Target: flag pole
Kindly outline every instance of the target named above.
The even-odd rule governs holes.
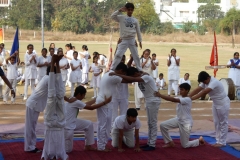
[[[41,0],[41,22],[42,36],[42,48],[44,48],[44,16],[43,3],[44,0]]]

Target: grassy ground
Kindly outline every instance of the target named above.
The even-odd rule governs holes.
[[[143,42],[143,49],[138,51],[140,56],[144,49],[150,49],[152,53],[156,53],[160,64],[158,68],[158,71],[164,74],[164,77],[167,81],[167,57],[169,53],[172,48],[177,48],[177,55],[181,58],[180,67],[180,74],[182,78],[185,73],[190,73],[190,79],[192,84],[192,88],[195,88],[197,85],[197,76],[199,72],[205,70],[205,66],[208,66],[209,64],[210,55],[212,47],[212,44],[199,44],[165,43]],[[102,42],[81,42],[71,42],[79,52],[83,44],[87,45],[90,53],[97,51],[102,54],[108,55],[108,43]],[[239,51],[236,49],[232,49],[230,44],[222,44],[218,46],[219,65],[225,65],[233,55],[234,52]],[[28,44],[31,43],[34,45],[35,49],[39,55],[41,55],[40,51],[41,51],[41,41],[20,41],[20,57],[23,62],[24,58],[24,55]],[[218,79],[224,78],[228,78],[228,69],[219,69],[217,76]],[[61,41],[57,41],[59,42],[55,42],[57,48],[61,47],[63,48],[67,42]],[[133,86],[130,86],[130,100],[133,100]],[[7,49],[11,48],[12,42],[5,42]],[[92,89],[89,90],[89,96],[87,96],[87,99],[92,96]],[[19,87],[20,92],[23,92],[23,85]],[[45,46],[48,47],[51,42],[45,42]],[[113,43],[113,49],[115,52],[116,43]],[[128,58],[130,53],[127,49],[126,55]],[[213,75],[213,70],[206,71]],[[164,90],[163,93],[167,93]]]

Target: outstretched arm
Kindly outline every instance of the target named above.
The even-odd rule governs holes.
[[[191,97],[192,100],[194,100],[198,99],[203,96],[207,94],[211,91],[213,90],[211,88],[207,88],[203,90],[199,93]]]
[[[89,110],[93,110],[101,107],[111,102],[112,98],[113,97],[106,98],[105,96],[105,101],[102,102],[98,104],[92,105],[88,105],[90,104],[90,100],[88,103],[89,104],[85,104],[87,105],[83,108]]]
[[[126,83],[139,82],[144,82],[144,80],[140,77],[132,77],[124,75],[113,73],[115,72],[112,72],[108,74],[111,76],[115,75],[121,77],[123,79],[122,83]]]
[[[180,103],[180,99],[168,96],[163,95],[158,92],[155,92],[154,95],[155,97],[159,97],[164,99],[168,101],[179,103]]]
[[[201,91],[203,90],[203,88],[199,86],[197,88],[192,91],[189,95],[189,97],[191,97],[197,94]]]

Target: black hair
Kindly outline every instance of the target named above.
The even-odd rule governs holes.
[[[185,75],[188,74],[189,77],[191,75],[188,73],[185,73]]]
[[[57,49],[59,50],[57,51],[62,51],[63,53],[63,49],[61,47]]]
[[[74,96],[78,96],[76,95],[80,94],[83,95],[81,94],[86,94],[87,91],[86,91],[85,87],[84,87],[80,85],[81,86],[76,87],[75,89]]]
[[[207,72],[203,71],[201,71],[198,76],[198,82],[200,83],[208,79],[210,76]]]
[[[83,45],[82,48],[83,49],[87,51],[88,51],[88,49],[87,45]]]
[[[235,52],[234,55],[235,57],[238,53],[239,56],[239,53],[237,52]]]
[[[99,57],[96,55],[94,56],[93,57],[93,62],[94,64],[94,59]]]
[[[136,109],[134,108],[129,108],[127,111],[127,117],[137,117],[138,115],[138,113]]]
[[[51,43],[50,44],[49,48],[52,48],[51,45],[54,44],[55,47],[55,43]]]
[[[0,44],[3,48],[5,45],[4,43],[3,43]]]
[[[52,49],[54,52],[54,48],[49,47],[49,53]]]
[[[51,66],[48,66],[46,72],[47,72],[46,75],[49,75],[50,69],[51,71]],[[56,75],[56,67],[54,65],[54,72]]]
[[[182,88],[188,91],[190,91],[191,87],[188,83],[181,83],[183,84],[179,85],[179,88]]]
[[[156,56],[155,52],[154,54],[153,52],[152,56]]]
[[[43,47],[42,52],[45,51],[47,54],[47,50],[48,49],[44,48]]]
[[[73,55],[76,54],[78,55],[78,53],[79,52],[75,51],[74,50]]]
[[[150,55],[151,51],[150,49],[145,49],[142,54],[141,58],[143,58],[145,52],[149,52]]]
[[[58,50],[57,52],[57,56],[61,51],[63,54],[63,50]]]
[[[173,50],[176,52],[177,52],[175,48],[172,48],[170,52],[171,54]]]
[[[93,52],[94,57],[96,54],[96,56],[100,54],[99,53],[95,51],[96,52]]]
[[[134,9],[134,4],[132,3],[126,3],[125,6],[128,10],[130,8]]]
[[[160,73],[159,76],[164,76],[163,73]]]
[[[125,57],[124,58],[126,57],[125,54],[121,57]]]
[[[34,49],[34,48],[33,44],[28,44],[27,48],[28,50],[30,46],[31,47]]]
[[[72,44],[70,43],[68,44],[66,44],[65,47],[70,47],[68,48],[72,49]]]
[[[133,76],[134,74],[140,72],[134,67],[129,67],[127,70],[127,76]]]
[[[127,66],[128,65],[126,65],[122,62],[120,62],[117,66],[115,70],[122,70],[123,72],[127,72],[127,68],[128,70]]]

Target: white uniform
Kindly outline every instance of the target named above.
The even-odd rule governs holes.
[[[17,76],[17,64],[18,66],[17,62],[13,64],[11,64],[10,60],[7,65],[7,78],[12,86],[12,87],[16,93]],[[6,85],[5,93],[3,98],[3,102],[4,101],[6,102],[8,99],[10,88]],[[11,102],[14,102],[15,100],[15,98],[11,97]]]
[[[113,128],[111,133],[112,137],[112,146],[114,147],[118,147],[119,143],[119,129],[122,129],[123,131],[123,141],[129,148],[133,148],[135,146],[134,129],[140,129],[141,125],[141,123],[139,119],[137,117],[136,121],[129,125],[129,123],[127,121],[127,116],[125,115],[119,115],[115,120],[113,124]]]
[[[24,96],[25,100],[27,98],[28,94],[28,85],[32,84],[31,85],[31,91],[33,94],[34,90],[35,86],[34,87],[35,83],[35,79],[37,78],[37,61],[36,64],[34,60],[33,59],[30,63],[30,58],[31,60],[32,56],[35,56],[36,62],[37,60],[37,56],[34,52],[31,54],[26,53],[25,56],[25,75],[24,73],[25,79]]]
[[[146,109],[146,106],[144,96],[142,92],[141,91],[138,86],[138,82],[135,82],[134,97],[135,95],[135,104],[136,108],[140,108],[141,106],[141,102],[143,99],[144,103]],[[147,63],[144,66],[142,70],[147,73],[151,76],[153,77],[153,70],[151,69],[152,65],[151,63],[151,59],[149,59]],[[146,63],[146,59],[145,58],[141,58],[140,61],[140,65],[142,65],[145,61]],[[135,61],[133,63],[135,66]]]
[[[166,88],[163,88],[167,86],[164,86],[166,82],[164,78],[161,79],[161,81],[158,77],[156,80],[156,84],[158,88],[159,89],[161,90]]]
[[[188,97],[180,97],[180,103],[177,104],[177,117],[175,118],[170,119],[161,123],[160,125],[160,129],[165,143],[168,143],[172,141],[171,137],[169,135],[168,130],[172,129],[179,128],[180,136],[180,141],[183,148],[186,148],[199,146],[199,141],[198,139],[190,141],[189,140],[191,130],[193,122],[191,114],[192,100]]]
[[[155,79],[159,77],[158,72],[158,67],[157,65],[155,70],[153,70],[153,78]],[[152,62],[156,63],[160,62],[156,59]]]
[[[180,85],[184,83],[189,83],[187,84],[191,85],[191,83],[189,79],[187,80],[183,79],[185,78],[180,78],[178,84]]]
[[[46,75],[47,69],[48,66],[41,66],[43,67],[38,67],[38,71],[36,72],[38,72],[37,79],[39,83],[41,79]],[[48,64],[50,62],[48,57],[44,58],[46,57],[41,56],[37,58],[37,64],[40,65],[41,65],[47,62]]]
[[[88,83],[88,78],[89,64],[88,60],[89,56],[90,56],[88,51],[83,51],[85,52],[79,52],[80,55],[81,53],[84,57],[81,59],[82,65],[82,82],[81,83],[83,84]]]
[[[226,94],[223,87],[222,83],[213,77],[212,76],[208,85],[202,83],[201,82],[199,86],[203,88],[208,88],[212,89],[212,91],[208,93],[213,102],[212,107],[212,109],[214,121],[216,133],[216,143],[219,144],[226,145],[226,141],[228,130],[228,118],[230,106],[230,102],[229,98]]]
[[[148,145],[154,147],[155,147],[155,145],[157,137],[157,124],[158,120],[157,118],[161,100],[160,98],[154,96],[154,92],[157,92],[158,90],[155,83],[154,79],[150,76],[148,75],[144,75],[140,78],[142,78],[144,82],[139,82],[138,85],[144,96],[146,103],[146,107],[148,122],[147,120],[148,126]]]
[[[38,118],[40,112],[43,112],[46,106],[48,90],[48,82],[49,76],[47,75],[45,75],[36,87],[35,91],[33,92],[26,102],[26,114],[25,123],[24,142],[24,151],[30,151],[35,149],[36,141],[36,133],[35,131]]]
[[[71,152],[73,148],[73,143],[74,131],[84,131],[85,133],[85,145],[90,145],[94,144],[94,133],[93,124],[91,121],[77,118],[77,114],[79,109],[82,109],[87,105],[79,100],[78,100],[72,103],[66,103],[66,107],[67,111],[66,116],[65,137],[65,148],[67,153]]]
[[[97,97],[98,94],[100,89],[101,75],[95,76],[93,75],[96,74],[100,73],[101,69],[99,67],[99,63],[96,67],[96,65],[94,62],[91,66],[91,69],[93,72],[91,83],[92,86],[94,90],[94,97]]]
[[[112,102],[109,103],[97,109],[98,128],[97,131],[97,144],[98,150],[104,150],[109,138],[110,134],[111,127],[112,113]],[[109,98],[115,90],[114,91],[114,86],[115,88],[116,84],[121,83],[122,79],[121,77],[115,76],[109,76],[109,73],[113,72],[111,71],[110,71],[106,73],[105,73],[101,80],[100,86],[103,88],[109,88],[107,89],[101,89],[98,96],[96,100],[96,104],[98,104],[104,102],[105,98],[103,97]]]
[[[66,54],[68,58],[69,56],[71,59],[75,59],[73,57],[73,53],[74,51],[73,50],[70,50],[66,52],[68,53]],[[68,69],[68,78],[67,83],[69,87],[71,87],[71,83],[69,79],[70,79],[71,67]],[[69,64],[70,64],[71,60],[67,59]]]
[[[105,56],[101,55],[99,55],[98,64],[102,65],[100,66],[104,65],[106,67],[102,69],[104,70],[103,71],[101,76],[102,78],[104,74],[106,69],[107,62],[107,58]],[[103,65],[102,63],[103,60]]]
[[[140,42],[142,42],[142,39],[140,30],[140,26],[137,19],[133,17],[130,17],[126,15],[121,15],[121,12],[117,11],[115,11],[111,16],[111,17],[114,21],[119,22],[120,30],[120,37],[122,40],[122,41],[118,46],[111,68],[112,69],[114,70],[121,61],[122,57],[125,53],[128,48],[129,48],[132,56],[136,64],[136,68],[140,71],[142,71],[142,66],[141,68],[138,52],[135,42],[136,33],[137,35],[139,43]]]
[[[179,78],[180,71],[179,66],[177,66],[175,59],[172,55],[170,61],[171,62],[169,67],[168,68],[168,78],[169,82],[168,87],[168,94],[169,96],[173,88],[174,92],[175,90],[175,95],[179,94],[178,93],[178,81],[180,77]],[[176,57],[176,60],[180,59],[177,55]],[[168,59],[169,61],[169,56]],[[172,87],[173,86],[175,87]]]
[[[236,88],[240,88],[240,69],[236,68],[230,68],[229,71],[228,77],[232,79],[236,87]],[[234,63],[238,66],[240,66],[240,59],[232,59],[226,64],[228,65],[232,64],[231,63],[232,60],[233,62]]]
[[[112,109],[112,125],[114,121],[117,116],[120,115],[126,115],[126,114],[128,107],[129,102],[128,99],[129,95],[128,84],[120,83],[115,86],[115,92],[113,92],[112,97],[113,108]],[[118,115],[118,110],[119,110],[119,114]]]
[[[62,57],[62,58],[59,62],[59,66],[61,67],[65,66],[65,68],[62,68],[61,71],[62,79],[65,87],[66,83],[66,82],[68,78],[68,69],[64,69],[66,68],[68,64],[68,60],[64,57]]]
[[[74,92],[75,83],[76,83],[78,87],[81,83],[82,81],[82,74],[81,70],[79,65],[81,64],[81,62],[78,58],[77,60],[73,59],[74,60],[71,60],[70,64],[72,64],[74,68],[75,67],[76,67],[78,68],[77,69],[71,71],[69,80],[71,83],[71,96],[73,96]],[[79,66],[79,67],[77,67],[77,66]]]
[[[44,123],[46,127],[44,145],[41,159],[42,158],[45,160],[52,159],[56,156],[56,159],[62,158],[60,159],[65,160],[69,157],[68,156],[65,152],[65,151],[64,128],[66,123],[65,114],[64,96],[65,94],[65,87],[63,84],[62,78],[61,74],[55,74],[54,72],[50,72],[49,75],[49,79],[47,104],[46,109],[44,113]]]

